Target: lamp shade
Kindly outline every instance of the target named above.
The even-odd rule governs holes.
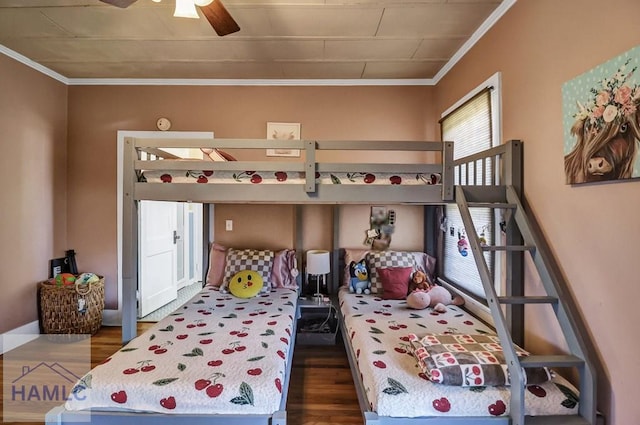
[[[323,250],[311,250],[307,252],[306,260],[307,268],[307,273],[310,275],[322,275],[330,273],[330,255],[329,251]]]

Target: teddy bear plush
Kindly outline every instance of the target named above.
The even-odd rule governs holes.
[[[364,259],[359,262],[352,261],[349,266],[350,274],[350,281],[349,288],[350,292],[360,294],[370,294],[370,285],[369,274],[368,269],[366,265],[366,261]]]
[[[452,296],[448,290],[441,286],[432,284],[424,273],[417,270],[414,274],[410,283],[410,292],[406,299],[408,307],[414,309],[424,309],[428,307],[432,307],[434,311],[442,313],[447,311],[447,305],[464,305],[464,299],[458,295]]]
[[[435,285],[431,282],[426,274],[420,270],[418,270],[413,273],[409,287],[409,292],[412,292],[417,289],[426,290],[430,289],[430,288]]]

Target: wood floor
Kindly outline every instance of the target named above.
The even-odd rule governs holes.
[[[288,416],[287,423],[291,425],[321,425],[325,424],[346,425],[354,425],[363,423],[349,366],[342,340],[338,336],[338,344],[331,346],[296,346],[294,355],[287,407]],[[103,327],[91,340],[91,354],[92,368],[121,347],[121,331],[119,327]],[[0,422],[4,424],[27,425],[40,425],[45,422]],[[138,332],[142,332],[154,323],[138,323]],[[0,383],[5,381],[2,378],[3,363],[0,355]],[[0,394],[0,413],[2,408],[4,390]]]

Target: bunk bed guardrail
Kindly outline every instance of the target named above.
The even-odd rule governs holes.
[[[131,157],[134,163],[124,168],[135,172],[133,186],[135,199],[205,202],[237,202],[300,203],[364,203],[384,201],[388,203],[440,203],[453,200],[453,142],[401,141],[344,141],[237,139],[182,140],[129,138],[125,140],[126,148],[132,150]],[[191,169],[211,172],[224,171],[233,173],[254,172],[288,172],[303,176],[303,188],[291,188],[300,185],[292,184],[256,185],[245,187],[240,191],[232,184],[215,184],[215,190],[199,184],[183,185],[145,182],[141,177],[145,171],[160,170],[188,173]],[[252,149],[300,149],[301,157],[276,160],[215,162],[207,160],[176,161],[175,155],[165,152],[170,148]],[[393,191],[380,191],[380,184],[366,184],[358,185],[344,184],[332,178],[332,184],[320,184],[317,176],[321,173],[346,173],[351,172],[382,173],[404,173],[427,179],[432,175],[437,176],[433,183],[408,185],[392,183]],[[345,157],[360,158],[362,152],[383,151],[379,158],[387,159],[389,152],[410,152],[412,157],[418,159],[413,163],[355,162],[342,162]],[[344,151],[339,156],[341,162],[323,160],[328,151]],[[421,161],[429,152],[433,154],[433,162]],[[143,159],[142,151],[150,155]]]

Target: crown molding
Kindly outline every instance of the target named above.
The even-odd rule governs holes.
[[[438,83],[453,67],[484,35],[489,29],[493,27],[498,20],[515,4],[517,0],[504,0],[484,22],[480,26],[452,57],[439,71],[433,78],[434,85]]]
[[[0,53],[1,53],[25,65],[64,84],[69,85],[70,83],[70,79],[44,66],[39,64],[32,60],[4,46],[0,44]]]
[[[433,79],[69,79],[68,85],[135,85],[158,86],[407,86],[434,85]]]

